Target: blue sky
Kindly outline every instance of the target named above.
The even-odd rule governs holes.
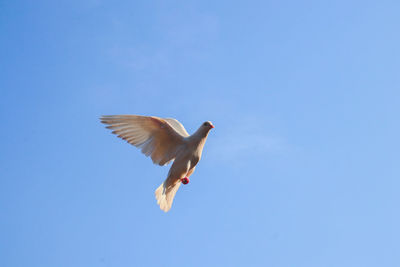
[[[400,66],[399,1],[121,1],[81,0],[77,1],[0,1],[0,122],[0,265],[8,267],[165,266],[218,266],[339,267],[400,266],[399,162]],[[97,120],[102,114],[138,114],[178,118],[191,134],[205,121],[210,119],[216,127],[210,134],[200,163],[189,184],[180,188],[171,211],[167,213],[160,211],[154,198],[154,191],[167,175],[168,167],[155,166],[136,149],[112,135]]]

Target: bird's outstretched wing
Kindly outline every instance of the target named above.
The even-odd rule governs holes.
[[[181,148],[184,137],[188,137],[188,134],[182,125],[176,119],[164,119],[156,117],[133,115],[108,115],[100,117],[101,122],[108,125],[106,128],[112,129],[114,134],[140,149],[147,156],[151,156],[153,163],[160,165],[165,165],[174,159]]]
[[[165,118],[164,120],[168,122],[175,130],[183,136],[186,137],[190,136],[189,135],[184,127],[178,120],[171,118]]]

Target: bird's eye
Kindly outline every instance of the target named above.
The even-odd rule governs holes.
[[[204,125],[202,126],[207,126],[207,122],[206,122],[202,124]]]

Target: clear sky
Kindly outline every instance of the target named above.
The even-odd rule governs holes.
[[[400,166],[399,161],[400,137],[400,1],[307,1],[112,1],[90,0],[46,1],[3,1],[0,6],[0,266],[8,267],[247,266],[296,267],[400,267]],[[181,186],[170,213],[161,212],[154,198],[154,191],[165,178],[169,168],[156,166],[136,149],[114,136],[99,123],[98,117],[104,114],[137,114],[177,118],[191,134],[205,121],[210,120],[215,126],[207,141],[201,161],[188,186]]]

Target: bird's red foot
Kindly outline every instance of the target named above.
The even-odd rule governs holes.
[[[186,185],[187,184],[188,184],[190,180],[189,179],[188,177],[183,177],[185,178],[181,178],[181,182]]]

